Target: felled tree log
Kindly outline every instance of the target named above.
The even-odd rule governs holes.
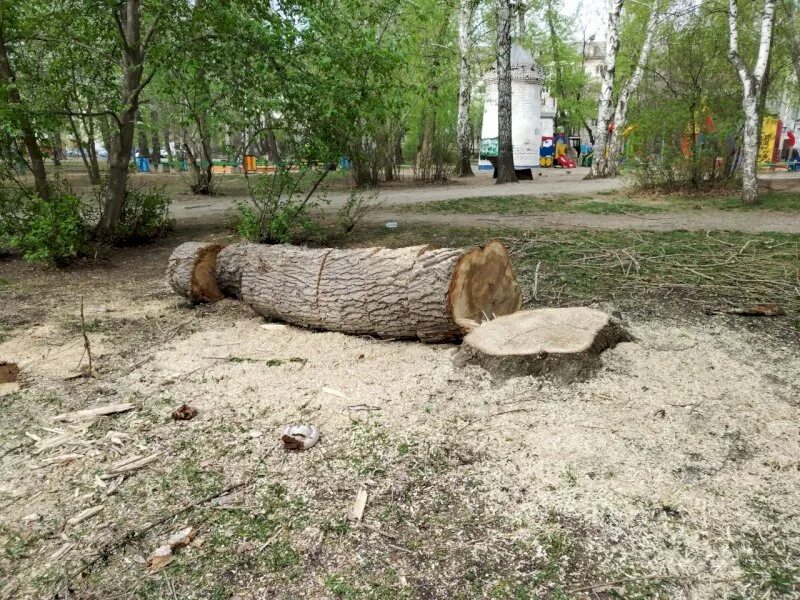
[[[241,284],[242,276],[248,257],[248,253],[254,246],[253,244],[243,243],[241,244],[232,244],[222,249],[216,257],[215,275],[217,284],[221,292],[226,296],[241,299]]]
[[[482,366],[497,380],[530,375],[546,377],[560,383],[567,383],[589,379],[601,366],[600,353],[618,343],[633,339],[616,319],[601,311],[582,307],[568,308],[551,308],[521,311],[483,323],[465,337],[456,359],[457,364],[474,364]]]
[[[359,249],[313,249],[288,246],[250,246],[241,282],[242,298],[257,312],[266,317],[306,327],[389,338],[416,338],[429,342],[447,341],[460,338],[484,319],[513,313],[521,307],[521,292],[511,269],[507,251],[500,242],[491,242],[485,246],[465,251],[456,249],[433,249],[423,246],[394,249],[379,248]]]
[[[222,250],[222,246],[217,244],[196,242],[187,242],[177,247],[170,256],[167,271],[167,280],[174,291],[188,298],[193,302],[214,302],[220,300],[224,297],[217,284],[215,276],[215,264],[218,253]]]

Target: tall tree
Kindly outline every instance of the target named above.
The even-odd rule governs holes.
[[[9,6],[4,0],[0,0],[0,89],[3,93],[11,111],[11,115],[20,132],[23,143],[28,156],[28,165],[33,174],[35,191],[43,199],[49,199],[49,187],[47,181],[43,155],[36,134],[35,127],[25,106],[18,87],[15,73],[9,54],[7,42],[7,26],[14,8]]]
[[[459,7],[459,84],[457,130],[457,149],[458,153],[456,173],[459,177],[466,177],[473,176],[470,157],[471,151],[471,132],[469,120],[469,112],[471,97],[470,67],[471,63],[471,33],[476,4],[476,0],[460,0]]]
[[[614,112],[613,96],[617,58],[620,46],[621,16],[624,0],[608,0],[605,58],[604,63],[601,69],[601,86],[598,107],[598,111],[594,150],[594,157],[589,178],[608,177],[608,166],[607,155],[610,138],[609,126]]]
[[[789,26],[790,38],[790,53],[796,79],[796,83],[800,86],[800,15],[798,14],[800,11],[795,5],[796,0],[783,0],[782,4],[785,10]]]
[[[729,0],[728,22],[729,26],[729,41],[728,58],[737,71],[742,87],[742,106],[745,120],[743,138],[742,183],[742,200],[744,204],[753,204],[758,201],[757,170],[758,141],[760,129],[760,116],[759,105],[763,97],[765,76],[767,71],[771,52],[775,7],[775,0],[765,0],[761,18],[757,57],[752,69],[748,68],[741,54],[739,34],[738,0]]]
[[[498,172],[496,182],[498,184],[517,182],[513,156],[512,125],[512,85],[511,62],[511,9],[510,0],[497,0],[497,45],[496,54],[497,60],[498,92]]]
[[[610,176],[615,176],[619,174],[623,145],[623,134],[627,121],[628,108],[631,97],[641,82],[648,62],[660,16],[659,9],[659,0],[653,0],[650,7],[650,13],[646,25],[645,36],[633,73],[623,85],[619,93],[613,118],[614,128],[611,136],[605,168],[605,175]]]
[[[99,236],[109,239],[113,238],[117,226],[119,222],[126,193],[128,180],[128,170],[133,144],[136,116],[139,107],[140,95],[155,73],[152,68],[148,75],[144,74],[147,53],[157,31],[163,13],[159,12],[152,17],[146,33],[142,34],[142,13],[141,0],[125,0],[110,7],[116,28],[122,67],[122,80],[120,92],[120,107],[113,117],[116,125],[112,133],[111,144],[109,150],[107,192],[102,214],[97,231]]]

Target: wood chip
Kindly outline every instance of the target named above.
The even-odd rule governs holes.
[[[193,527],[189,526],[173,534],[167,541],[167,543],[173,550],[188,545],[192,540],[198,531]]]
[[[126,412],[137,407],[131,403],[118,403],[94,408],[56,415],[53,419],[57,421],[67,421],[71,422],[92,419],[102,416]]]
[[[67,523],[69,525],[76,525],[100,513],[104,509],[104,505],[98,505],[93,507],[87,508],[68,520]]]
[[[53,464],[63,465],[72,462],[81,458],[85,455],[73,453],[71,454],[66,454],[42,459],[41,467],[55,465]]]
[[[150,573],[158,572],[170,564],[174,559],[170,545],[161,545],[150,556],[147,560],[148,569]]]
[[[362,521],[368,496],[367,490],[363,487],[358,490],[358,492],[354,503],[349,514],[348,519],[351,521]]]
[[[74,549],[75,544],[69,542],[62,545],[60,549],[55,552],[49,557],[52,562],[58,560],[68,553],[73,547]]]
[[[112,466],[108,473],[101,475],[101,479],[111,479],[120,474],[126,473],[140,469],[156,461],[162,454],[159,452],[146,457],[130,457]]]
[[[336,389],[329,387],[323,387],[321,391],[330,395],[338,397],[344,399],[348,399],[348,396],[342,392]]]

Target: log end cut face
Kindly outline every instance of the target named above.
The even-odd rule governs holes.
[[[187,242],[177,247],[170,257],[167,272],[167,280],[174,291],[186,297],[193,302],[215,302],[221,300],[224,296],[217,283],[215,273],[215,268],[217,256],[222,249],[221,245],[211,243]]]
[[[499,380],[528,375],[545,376],[561,383],[568,383],[588,379],[601,365],[599,354],[618,343],[632,339],[618,321],[604,312],[584,307],[554,308],[521,311],[482,324],[465,337],[458,359],[461,364],[477,364],[483,367]]]
[[[522,294],[511,267],[508,251],[500,241],[492,241],[482,247],[476,247],[465,253],[457,262],[449,288],[450,309],[454,321],[460,324],[471,325],[513,313],[519,310],[522,304]]]

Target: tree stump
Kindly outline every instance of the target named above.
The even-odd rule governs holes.
[[[216,257],[222,249],[221,245],[208,243],[194,242],[187,242],[177,247],[170,256],[167,269],[167,280],[174,291],[186,297],[193,302],[216,302],[224,297],[217,284],[215,276],[215,269]]]
[[[420,246],[397,249],[376,248],[360,249],[313,249],[288,246],[251,246],[247,251],[250,255],[242,276],[242,298],[258,313],[266,317],[306,327],[389,338],[442,342],[460,338],[483,320],[512,313],[521,307],[521,292],[511,269],[507,249],[497,241],[470,250],[438,249]]]
[[[494,379],[501,381],[518,376],[544,376],[560,383],[587,380],[601,367],[600,353],[618,343],[633,339],[616,319],[601,311],[582,307],[569,308],[551,308],[521,311],[486,322],[471,331],[464,339],[456,360],[458,365],[477,364],[486,369]]]

